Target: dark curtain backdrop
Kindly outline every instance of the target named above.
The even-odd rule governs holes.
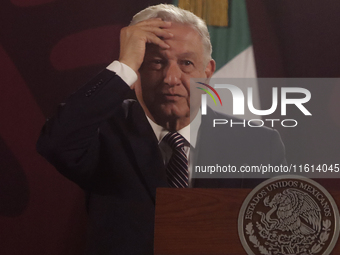
[[[67,96],[112,61],[118,57],[120,29],[128,24],[133,14],[149,5],[161,2],[130,0],[121,1],[85,0],[5,0],[0,2],[0,117],[0,253],[12,255],[32,254],[36,255],[45,254],[71,255],[82,254],[86,232],[86,219],[84,194],[77,186],[64,178],[35,151],[35,144],[42,126],[46,118],[54,113],[57,106]],[[258,74],[259,77],[339,77],[340,43],[340,2],[332,0],[317,1],[303,0],[248,0],[248,9]],[[313,110],[322,112],[322,119],[313,121],[313,125],[304,123],[297,129],[278,128],[287,147],[287,157],[290,162],[311,161],[316,158],[321,162],[332,162],[339,158],[340,145],[339,128],[340,123],[339,86],[312,88],[317,94],[312,106]],[[264,105],[270,103],[269,91],[260,88],[261,99]],[[331,188],[336,187],[337,180],[321,180],[324,185]],[[326,150],[318,145],[327,145]]]
[[[313,78],[340,78],[340,14],[340,2],[329,0],[321,1],[295,0],[247,0],[247,5],[255,56],[258,77]],[[296,119],[299,123],[296,128],[284,128],[279,125],[275,126],[279,131],[285,144],[288,163],[299,164],[334,164],[339,162],[340,156],[340,85],[337,81],[330,85],[325,85],[321,82],[317,84],[306,86],[312,94],[312,99],[305,105],[313,116],[305,117],[297,108],[289,110],[289,119]],[[262,109],[269,109],[272,102],[271,89],[259,86]],[[339,179],[320,179],[319,182],[327,188],[339,188]],[[271,118],[285,119],[277,110]]]

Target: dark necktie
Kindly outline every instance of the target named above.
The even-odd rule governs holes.
[[[185,138],[178,133],[169,132],[163,139],[172,149],[172,155],[166,167],[167,179],[169,186],[179,188],[184,188],[188,187],[189,181],[188,160],[186,155],[184,151],[184,144]]]

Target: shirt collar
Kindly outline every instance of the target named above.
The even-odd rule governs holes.
[[[180,134],[188,141],[193,148],[195,148],[197,139],[198,130],[201,123],[201,111],[199,110],[197,114],[191,123],[185,127],[177,131]],[[163,138],[169,131],[154,122],[147,116],[146,116],[157,138],[159,143],[161,142]]]

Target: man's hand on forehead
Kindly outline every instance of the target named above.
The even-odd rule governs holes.
[[[120,52],[119,61],[129,66],[136,72],[138,71],[143,61],[145,53],[146,43],[151,43],[157,45],[162,49],[166,49],[170,47],[164,40],[168,39],[173,37],[173,35],[165,29],[171,27],[171,22],[164,21],[160,18],[154,18],[143,21],[131,26],[125,27],[121,30],[120,37]]]

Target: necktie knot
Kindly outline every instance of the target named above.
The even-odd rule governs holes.
[[[183,136],[176,132],[169,132],[163,139],[173,150],[176,149],[180,149],[184,147],[185,138]]]
[[[165,142],[172,148],[173,152],[170,159],[166,166],[166,170],[168,183],[171,187],[184,188],[188,187],[189,182],[188,161],[186,153],[184,151],[184,146],[185,138],[177,132],[174,133],[170,132],[163,139],[164,143]]]

